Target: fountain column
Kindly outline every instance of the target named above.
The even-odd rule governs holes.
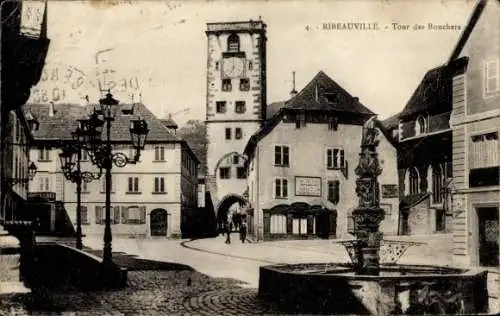
[[[380,259],[379,255],[380,245],[383,235],[379,230],[380,223],[384,218],[384,210],[380,208],[379,184],[377,179],[382,171],[378,158],[377,147],[379,142],[378,137],[379,132],[375,125],[375,115],[364,124],[363,129],[361,147],[361,152],[359,155],[359,163],[354,172],[358,177],[356,184],[356,190],[359,200],[358,206],[352,213],[354,224],[354,233],[356,240],[354,247],[355,251],[354,269],[356,274],[361,275],[379,275],[379,265]]]

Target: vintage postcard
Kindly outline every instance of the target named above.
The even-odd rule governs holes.
[[[493,315],[500,312],[500,231],[500,1],[496,0],[299,0],[179,1],[157,0],[1,0],[0,225],[0,315],[459,315]]]

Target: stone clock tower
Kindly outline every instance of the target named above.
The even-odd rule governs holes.
[[[250,137],[258,130],[265,119],[266,103],[266,25],[261,21],[228,22],[208,23],[206,33],[208,40],[207,65],[206,121],[208,142],[207,151],[207,188],[210,192],[216,211],[224,204],[226,209],[229,204],[242,201],[237,197],[245,197],[245,192],[247,188],[246,176],[244,172],[244,157],[237,155],[242,153]]]

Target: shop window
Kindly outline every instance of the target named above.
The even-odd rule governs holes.
[[[272,214],[270,220],[270,233],[273,234],[286,234],[287,232],[287,219],[286,215],[280,214]]]
[[[293,217],[292,222],[292,234],[295,235],[306,235],[307,233],[307,218],[305,217]]]

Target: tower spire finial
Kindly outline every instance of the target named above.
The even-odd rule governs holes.
[[[295,76],[296,72],[294,71],[292,71],[292,91],[290,93],[290,97],[292,98],[296,95],[297,95],[295,80]]]

